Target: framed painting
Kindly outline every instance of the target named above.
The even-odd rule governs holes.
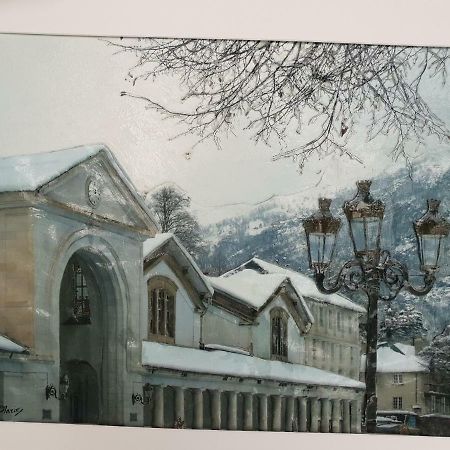
[[[79,36],[1,33],[0,176],[0,421],[122,426],[167,433],[177,430],[252,431],[261,436],[289,435],[290,442],[320,433],[328,443],[345,435],[450,436],[450,299],[448,194],[450,161],[449,52],[446,46],[315,39],[240,38],[153,33],[101,33]]]

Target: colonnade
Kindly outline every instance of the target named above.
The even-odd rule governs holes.
[[[165,396],[168,387],[174,390],[173,402],[174,422],[186,424],[186,411],[190,410],[191,421],[190,427],[197,429],[210,428],[215,429],[242,430],[319,432],[348,433],[361,433],[361,399],[343,399],[320,396],[309,396],[283,395],[200,388],[190,388],[178,386],[171,387],[163,385],[152,385],[151,405],[147,406],[153,409],[151,426],[155,427],[176,426],[165,423],[165,408],[168,400]],[[209,395],[209,402],[204,401],[204,395]],[[185,395],[187,390],[191,391],[189,398]],[[242,400],[238,402],[238,396],[242,396]]]

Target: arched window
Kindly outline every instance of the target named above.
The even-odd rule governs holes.
[[[91,320],[88,290],[85,276],[82,268],[80,264],[74,263],[72,267],[72,296],[73,320],[78,324],[90,324]]]
[[[288,315],[282,308],[276,308],[271,311],[271,358],[279,360],[286,361],[288,356],[288,334],[287,330],[288,324]]]
[[[174,343],[175,337],[175,301],[177,286],[168,279],[161,277],[155,277],[148,280],[148,319],[149,339],[155,341],[169,343]]]

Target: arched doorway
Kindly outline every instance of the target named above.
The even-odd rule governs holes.
[[[91,248],[81,248],[73,253],[68,261],[61,280],[59,297],[60,323],[59,331],[61,392],[63,396],[60,403],[60,421],[67,423],[88,423],[121,424],[121,386],[119,381],[122,368],[121,358],[125,351],[120,332],[118,319],[121,315],[119,296],[113,268],[105,257]]]

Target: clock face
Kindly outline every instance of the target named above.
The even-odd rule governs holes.
[[[99,180],[93,178],[88,180],[87,187],[87,195],[88,199],[91,204],[91,205],[96,206],[98,203],[100,199],[101,193],[101,188]]]

